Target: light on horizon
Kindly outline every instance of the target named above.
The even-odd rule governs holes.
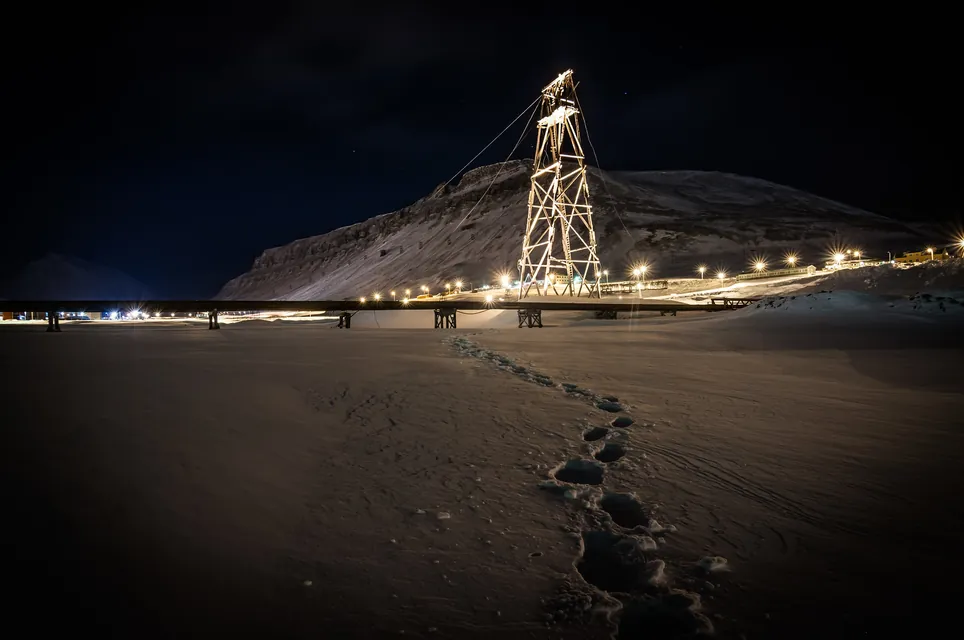
[[[638,264],[634,265],[631,272],[634,277],[639,277],[645,275],[648,269],[648,265],[644,264]]]

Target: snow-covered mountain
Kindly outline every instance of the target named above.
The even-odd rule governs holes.
[[[691,275],[699,262],[734,272],[744,270],[751,256],[767,256],[776,263],[785,251],[797,252],[804,263],[822,264],[831,245],[857,246],[869,253],[905,250],[920,243],[918,231],[900,222],[801,191],[762,180],[723,173],[695,171],[607,172],[590,168],[590,189],[600,260],[612,279],[622,278],[629,264],[646,261],[654,278]],[[363,222],[264,251],[248,271],[227,283],[218,294],[218,299],[336,299],[428,285],[436,292],[441,284],[459,279],[476,286],[493,281],[495,273],[505,270],[516,272],[525,221],[531,161],[513,161],[505,165],[484,166],[466,173],[456,186],[440,186],[430,195],[398,211],[380,215]]]
[[[51,253],[30,263],[12,280],[3,284],[2,289],[4,298],[14,300],[80,300],[87,299],[144,300],[153,297],[147,287],[133,278],[117,270],[99,265],[77,258]]]

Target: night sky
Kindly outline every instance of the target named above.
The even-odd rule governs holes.
[[[674,12],[645,9],[598,15],[590,2],[573,11],[572,26],[546,32],[544,26],[565,20],[537,16],[538,3],[517,3],[533,13],[517,16],[495,4],[445,3],[443,13],[415,9],[347,14],[347,3],[240,2],[191,4],[191,12],[176,13],[176,4],[104,9],[33,3],[5,16],[3,193],[7,212],[0,242],[4,276],[51,251],[122,269],[164,297],[206,297],[247,268],[261,250],[403,207],[448,179],[537,96],[540,89],[565,68],[573,68],[601,167],[630,170],[679,169],[720,170],[770,179],[898,218],[944,222],[961,216],[950,148],[959,139],[959,72],[954,68],[950,17],[862,14],[841,5],[842,16],[778,5],[772,15],[706,9],[678,2]],[[521,131],[514,128],[475,163],[502,162]],[[516,155],[531,156],[531,139]]]

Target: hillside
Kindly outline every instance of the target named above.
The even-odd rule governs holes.
[[[871,253],[902,250],[919,243],[917,231],[902,223],[811,194],[758,179],[715,172],[687,171],[643,172],[606,172],[591,168],[590,187],[600,259],[613,278],[621,277],[627,266],[639,260],[650,264],[652,277],[686,276],[700,263],[740,271],[752,255],[764,254],[776,261],[787,249],[798,253],[804,262],[823,263],[830,244],[852,243]],[[427,284],[435,290],[445,282],[459,279],[476,285],[492,281],[496,271],[514,269],[521,252],[531,161],[512,161],[499,172],[500,164],[467,171],[457,185],[441,186],[430,195],[398,211],[381,215],[360,223],[263,251],[249,271],[228,282],[217,295],[218,299],[334,299]],[[489,193],[462,225],[458,225],[490,185]]]
[[[122,272],[77,258],[51,253],[30,263],[12,279],[2,284],[0,290],[4,298],[14,300],[77,300],[88,299],[143,300],[153,296],[146,286]]]

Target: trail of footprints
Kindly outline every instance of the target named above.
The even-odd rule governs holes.
[[[673,587],[664,562],[654,554],[667,535],[677,531],[673,525],[662,526],[634,494],[606,491],[606,471],[625,462],[630,451],[627,445],[633,426],[655,427],[650,423],[637,424],[615,396],[600,396],[567,381],[557,386],[550,377],[516,363],[511,359],[483,348],[460,336],[452,344],[460,353],[486,361],[533,383],[548,387],[558,387],[571,396],[584,398],[600,410],[616,416],[605,426],[590,426],[580,434],[592,453],[592,458],[573,458],[560,463],[549,471],[549,478],[539,483],[541,489],[582,507],[577,516],[581,526],[567,527],[571,535],[579,539],[579,551],[574,566],[589,587],[567,580],[557,595],[545,602],[547,624],[586,624],[595,615],[602,615],[617,628],[614,637],[624,639],[641,637],[678,638],[711,635],[714,627],[708,617],[702,613],[700,595]],[[704,575],[726,569],[726,559],[713,557],[700,560],[694,567]]]

